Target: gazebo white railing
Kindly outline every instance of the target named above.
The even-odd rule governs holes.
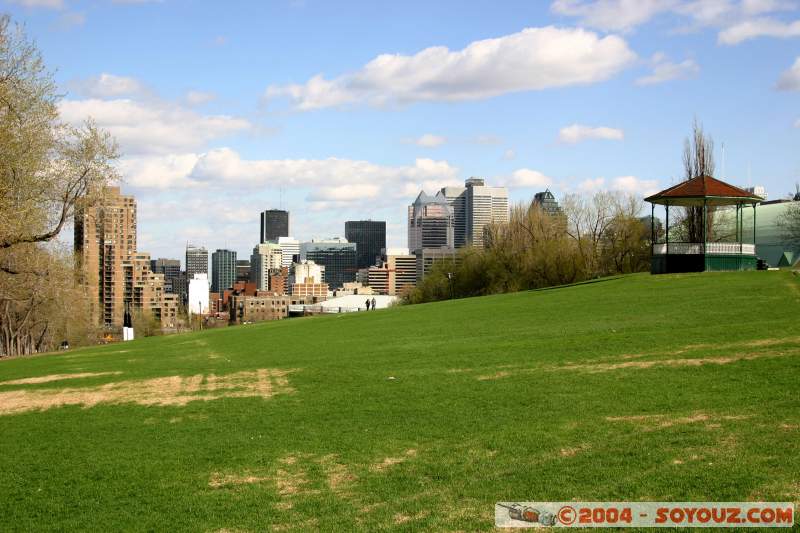
[[[669,243],[657,243],[653,245],[653,255],[681,255],[704,254],[735,255],[756,255],[755,244],[735,243],[697,243],[671,242]]]

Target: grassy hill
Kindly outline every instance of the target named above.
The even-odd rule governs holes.
[[[800,500],[800,282],[788,272],[739,273],[671,276],[637,275],[563,288],[406,307],[368,313],[280,321],[0,362],[0,530],[101,529],[228,531],[301,530],[491,530],[494,502],[506,500]]]

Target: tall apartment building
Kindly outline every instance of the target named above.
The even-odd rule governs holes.
[[[260,216],[260,243],[266,243],[272,241],[276,241],[281,237],[285,237],[289,236],[289,215],[288,211],[280,210],[264,210]]]
[[[179,304],[179,295],[167,293],[165,289],[164,275],[151,270],[152,262],[148,253],[144,252],[135,252],[123,266],[126,282],[126,301],[129,305],[130,309],[142,311],[161,323],[162,327],[175,327],[177,319],[177,312]]]
[[[443,187],[437,196],[442,196],[452,208],[453,212],[454,240],[454,246],[458,248],[470,245],[483,248],[485,228],[493,223],[508,223],[509,217],[508,190],[504,187],[495,187],[487,186],[482,178],[471,177],[465,181],[465,187]]]
[[[275,243],[261,243],[254,247],[250,262],[251,264],[251,281],[256,283],[258,290],[263,291],[269,290],[269,278],[271,271],[281,270],[282,266],[282,254],[280,246]]]
[[[212,255],[212,263],[211,292],[221,292],[233,286],[236,279],[236,252],[231,250],[223,249],[217,249]]]
[[[122,195],[119,187],[108,187],[105,191],[104,198],[101,204],[92,206],[77,204],[74,217],[74,246],[78,263],[79,280],[83,285],[89,297],[91,313],[94,321],[108,326],[121,325],[125,308],[125,296],[126,282],[123,264],[129,262],[136,249],[136,203],[134,197]]]
[[[180,285],[180,281],[175,283],[176,278],[180,277],[181,269],[180,259],[173,259],[159,258],[151,260],[150,270],[154,273],[164,275],[164,285],[167,293],[179,294],[174,285]]]
[[[412,251],[422,248],[454,248],[454,227],[453,208],[448,202],[443,193],[439,193],[435,196],[429,196],[423,190],[408,208],[408,247]]]
[[[356,244],[357,256],[357,267],[360,269],[367,268],[376,264],[381,255],[382,250],[386,248],[386,221],[360,220],[362,221],[345,221],[345,237],[348,241]]]
[[[301,244],[301,251],[300,255],[302,261],[313,261],[317,264],[325,267],[325,281],[332,291],[342,287],[344,283],[355,281],[357,270],[357,253],[355,244],[341,238],[335,238],[326,240],[315,240]]]
[[[291,237],[279,237],[277,241],[282,253],[282,266],[290,269],[293,263],[299,262],[300,252],[300,243],[298,240]]]
[[[87,290],[93,320],[107,327],[122,327],[126,307],[133,311],[140,311],[160,321],[163,327],[175,327],[179,297],[165,292],[164,274],[152,272],[149,254],[136,251],[136,203],[133,197],[121,195],[119,187],[109,187],[104,191],[103,200],[97,205],[84,205],[79,202],[76,208],[74,222],[74,245],[78,262],[78,279]]]
[[[197,246],[187,243],[185,261],[187,279],[190,281],[193,279],[195,274],[204,274],[208,275],[208,252],[206,248]]]
[[[401,295],[404,289],[416,286],[416,256],[405,249],[387,249],[382,258],[380,264],[370,267],[368,271],[368,279],[369,285],[377,294],[392,295]]]

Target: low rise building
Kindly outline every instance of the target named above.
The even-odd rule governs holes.
[[[252,296],[235,294],[231,296],[229,308],[230,318],[231,323],[260,322],[274,320],[279,320],[288,317],[289,311],[289,307],[292,303],[292,297],[284,294],[275,294]]]
[[[389,249],[384,252],[381,262],[377,265],[372,267],[368,270],[369,284],[377,294],[392,295],[399,295],[416,285],[417,273],[417,260],[415,255],[409,253],[407,249]]]

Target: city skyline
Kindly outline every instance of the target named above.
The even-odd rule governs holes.
[[[91,114],[120,141],[123,191],[140,199],[140,245],[155,257],[175,257],[186,241],[248,253],[260,212],[270,207],[294,212],[291,234],[300,240],[331,236],[330,227],[342,228],[345,221],[366,218],[387,221],[387,246],[403,245],[407,202],[419,191],[457,185],[473,174],[509,188],[510,203],[526,200],[547,186],[559,197],[568,192],[618,188],[646,195],[682,179],[681,149],[695,116],[716,141],[718,177],[742,186],[765,185],[772,199],[788,194],[800,176],[798,91],[800,78],[797,47],[799,6],[794,3],[757,0],[714,2],[715,10],[687,0],[630,4],[618,1],[509,2],[500,9],[487,3],[407,2],[384,10],[354,2],[323,4],[312,1],[193,6],[189,18],[181,1],[93,3],[81,0],[59,0],[44,2],[3,2],[3,6],[38,43],[65,96],[59,107],[64,119],[74,124]],[[403,72],[405,84],[390,73]],[[341,39],[343,31],[360,39]]]

